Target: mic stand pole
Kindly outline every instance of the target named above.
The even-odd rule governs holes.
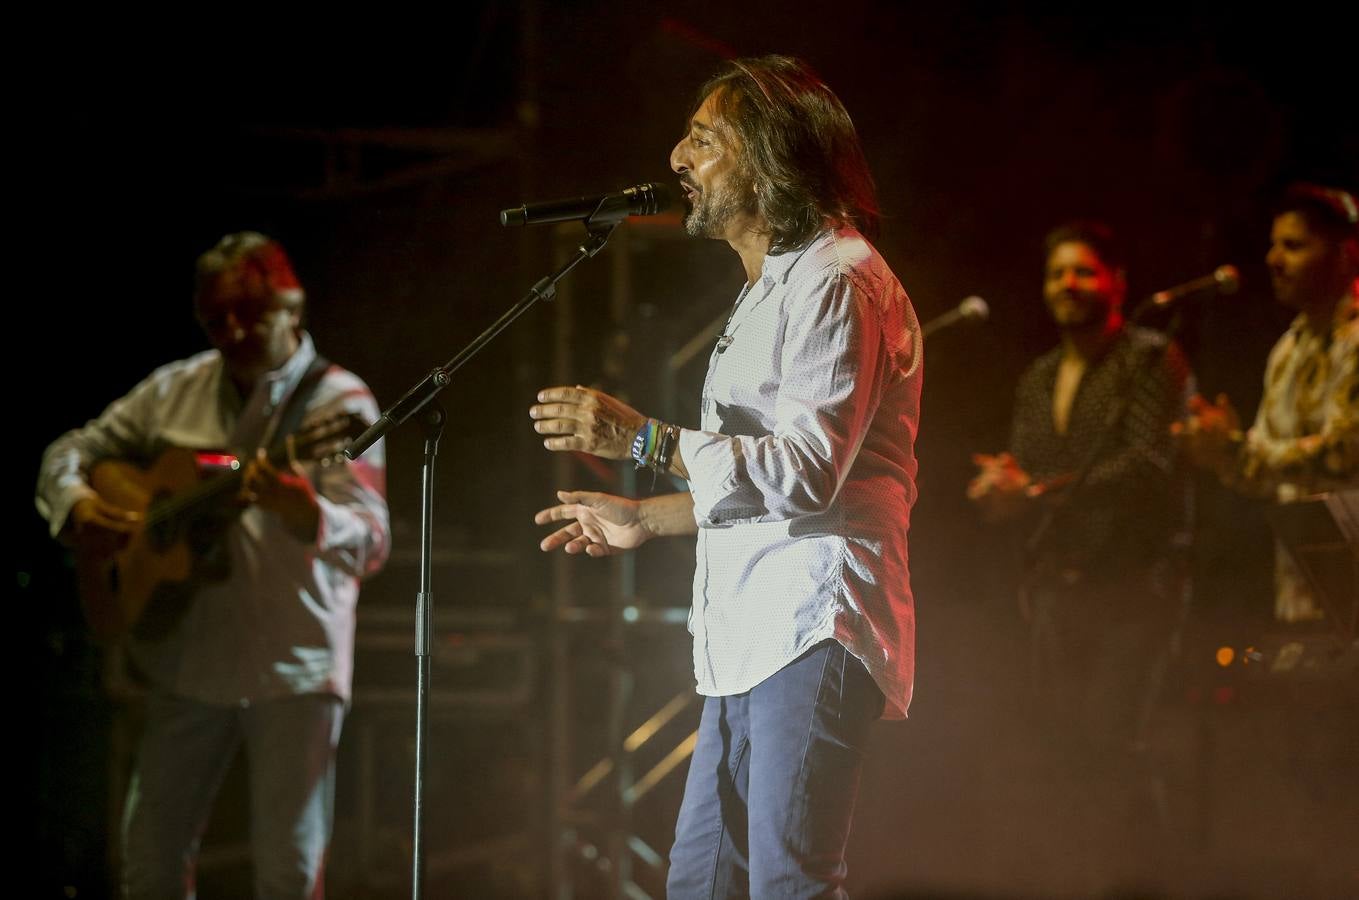
[[[423,784],[430,677],[430,658],[433,606],[431,575],[434,463],[446,416],[434,397],[451,382],[451,375],[539,300],[552,300],[558,282],[579,263],[598,254],[627,211],[608,211],[586,220],[587,236],[574,256],[552,274],[539,280],[526,295],[444,365],[432,370],[343,451],[349,460],[355,460],[378,440],[428,405],[429,409],[420,417],[425,430],[425,453],[422,471],[422,501],[420,549],[420,582],[416,605],[415,654],[418,662],[416,705],[416,743],[413,804],[412,899],[422,898],[425,869],[423,842]]]
[[[427,709],[431,678],[432,547],[434,466],[439,441],[446,423],[446,414],[438,400],[433,400],[419,417],[425,440],[421,488],[421,543],[419,567],[419,589],[416,602],[416,639],[415,654],[418,661],[414,787],[413,860],[413,896],[418,898],[424,881],[425,861],[423,846],[423,789],[428,731]]]

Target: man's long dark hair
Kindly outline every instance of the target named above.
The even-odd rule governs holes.
[[[752,171],[759,210],[771,228],[770,250],[777,252],[799,247],[829,223],[833,227],[853,226],[871,237],[876,233],[879,217],[875,187],[852,120],[835,94],[804,62],[790,57],[773,55],[735,60],[701,87],[695,108],[716,91],[716,108],[741,141],[745,158]]]

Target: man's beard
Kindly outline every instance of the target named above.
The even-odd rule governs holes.
[[[1271,276],[1271,284],[1276,301],[1286,308],[1291,309],[1301,308],[1296,296],[1296,285],[1291,279],[1281,276]]]
[[[713,191],[702,190],[683,219],[686,231],[691,237],[723,239],[732,220],[740,214],[751,212],[755,209],[753,186],[753,176],[743,168],[735,172],[725,185]]]
[[[1271,274],[1271,284],[1276,301],[1286,308],[1295,311],[1301,311],[1313,306],[1323,306],[1331,303],[1345,292],[1345,282],[1339,279],[1331,280],[1316,272],[1301,272],[1289,274]]]

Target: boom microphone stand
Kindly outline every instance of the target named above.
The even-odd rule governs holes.
[[[418,665],[413,813],[412,898],[421,900],[425,866],[423,847],[423,782],[430,676],[430,644],[433,601],[431,578],[431,542],[435,456],[445,417],[442,408],[432,402],[437,394],[451,382],[451,376],[507,327],[540,300],[552,300],[557,282],[584,260],[597,255],[629,210],[605,204],[586,220],[587,236],[573,257],[553,273],[539,280],[516,304],[442,366],[433,369],[343,451],[348,459],[355,460],[378,440],[428,406],[421,420],[425,430],[425,454],[422,469],[420,561],[420,584],[416,599],[415,650]]]

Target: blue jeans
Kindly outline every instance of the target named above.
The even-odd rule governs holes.
[[[826,640],[744,694],[706,698],[671,852],[667,892],[671,900],[706,898],[842,898],[846,871],[844,855],[870,727],[883,711],[883,696],[861,663],[836,642]]]
[[[194,871],[201,837],[217,792],[242,740],[247,749],[250,790],[250,838],[257,898],[312,898],[323,894],[323,868],[333,817],[334,758],[344,714],[344,702],[331,695],[301,695],[239,707],[214,706],[155,693],[147,699],[146,723],[125,808],[123,891],[128,898],[181,898],[194,896]]]

